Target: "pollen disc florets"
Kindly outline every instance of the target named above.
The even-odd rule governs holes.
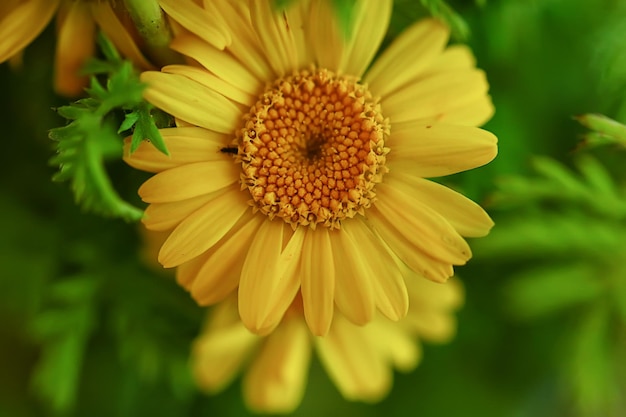
[[[374,187],[386,172],[385,161],[388,149],[384,147],[384,140],[389,134],[389,123],[383,116],[377,99],[373,98],[366,86],[360,84],[352,77],[336,75],[330,71],[320,69],[302,71],[282,78],[270,85],[245,117],[243,127],[237,134],[238,158],[242,165],[242,189],[247,187],[252,197],[251,204],[270,218],[279,217],[294,227],[307,225],[314,228],[319,224],[332,228],[338,228],[341,220],[355,216],[371,205],[375,196]]]

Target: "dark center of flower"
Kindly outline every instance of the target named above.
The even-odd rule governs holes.
[[[388,152],[383,143],[389,132],[389,122],[383,117],[378,101],[372,97],[366,86],[357,83],[355,78],[336,75],[326,70],[305,70],[278,80],[268,87],[244,119],[244,126],[237,134],[238,160],[242,165],[242,183],[252,196],[251,204],[270,218],[279,217],[294,227],[307,225],[314,228],[320,225],[338,229],[341,220],[355,216],[371,205],[374,197],[374,186],[381,181],[385,171],[385,156]]]

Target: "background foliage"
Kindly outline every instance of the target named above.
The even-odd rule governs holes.
[[[296,416],[344,415],[365,416],[387,415],[516,417],[569,416],[625,416],[626,357],[624,351],[626,320],[626,213],[624,127],[595,119],[584,118],[585,128],[572,117],[594,112],[626,123],[626,59],[622,49],[626,26],[626,4],[614,0],[397,0],[387,42],[418,17],[433,14],[452,22],[456,42],[466,41],[474,48],[479,66],[487,71],[497,112],[486,127],[499,137],[499,156],[489,166],[445,180],[486,206],[498,224],[490,236],[472,243],[476,259],[458,270],[466,285],[467,303],[459,315],[459,334],[452,344],[425,347],[424,362],[410,375],[397,374],[393,391],[381,404],[371,405],[344,402],[316,362],[312,367],[308,390]],[[189,345],[205,315],[168,276],[143,265],[138,225],[85,212],[75,204],[71,187],[50,181],[57,168],[48,163],[56,151],[47,131],[67,124],[53,109],[69,104],[51,92],[51,66],[54,37],[51,29],[27,49],[24,68],[16,73],[0,65],[2,143],[0,179],[0,416],[24,417],[39,416],[246,416],[238,383],[213,398],[195,392],[186,367]],[[118,197],[140,208],[135,192],[145,176],[121,164],[114,149],[101,151]],[[149,109],[130,108],[140,119]],[[350,1],[334,0],[339,8],[350,6]],[[349,25],[349,13],[341,12]]]

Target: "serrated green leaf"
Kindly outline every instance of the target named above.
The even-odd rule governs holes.
[[[570,171],[561,164],[551,158],[541,157],[537,157],[533,159],[533,166],[537,172],[543,175],[554,183],[568,192],[572,194],[581,195],[585,195],[588,191],[587,187]]]
[[[130,151],[134,152],[142,141],[147,140],[151,142],[157,149],[166,155],[170,155],[163,139],[151,115],[151,106],[146,103],[142,103],[137,108],[138,119],[132,137]]]
[[[106,36],[103,32],[99,32],[97,36],[97,41],[98,45],[106,58],[107,61],[116,62],[121,62],[121,57],[113,44]]]
[[[125,118],[121,125],[120,126],[117,132],[118,134],[126,131],[131,129],[135,124],[139,118],[139,115],[136,110],[125,114]]]

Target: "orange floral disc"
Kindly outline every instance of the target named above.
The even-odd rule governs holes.
[[[320,224],[332,229],[339,228],[341,220],[353,217],[371,205],[375,196],[374,187],[387,171],[385,164],[388,149],[383,145],[390,132],[388,119],[383,117],[378,99],[373,98],[366,86],[360,84],[352,77],[337,75],[327,70],[302,71],[278,80],[268,87],[244,119],[244,128],[239,131],[237,137],[238,154],[237,159],[242,165],[242,188],[247,188],[252,196],[251,204],[270,218],[279,217],[294,227],[300,225],[314,228]]]

